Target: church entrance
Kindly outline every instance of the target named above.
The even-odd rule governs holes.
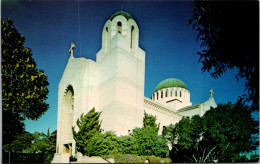
[[[74,91],[72,86],[70,84],[65,91],[65,93],[63,97],[62,106],[62,125],[61,129],[62,129],[61,137],[64,144],[62,152],[65,153],[72,153],[72,147],[73,135],[72,131],[74,112]]]
[[[64,149],[63,153],[69,153],[71,157],[72,155],[72,144],[70,143],[68,144],[64,144]]]

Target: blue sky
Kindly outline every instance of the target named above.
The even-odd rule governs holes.
[[[81,1],[58,0],[50,1],[40,1],[36,0],[30,1],[26,1],[2,0],[1,15],[5,20],[9,17],[13,19],[15,26],[22,35],[26,37],[25,47],[31,47],[38,69],[43,69],[48,76],[49,86],[49,93],[47,102],[50,106],[49,110],[37,121],[26,120],[26,130],[30,132],[38,131],[46,133],[49,127],[51,132],[57,129],[57,119],[58,85],[70,55],[68,51],[72,42],[76,43],[76,48],[74,52],[74,57],[83,57],[95,60],[96,54],[101,47],[101,35],[103,27],[107,19],[121,8],[131,14],[139,26],[140,34],[139,46],[146,51],[145,84],[145,96],[150,98],[154,90],[158,83],[167,78],[178,78],[186,84],[191,94],[191,100],[193,104],[199,103],[207,100],[210,96],[209,89],[214,88],[214,96],[216,103],[235,102],[239,96],[244,93],[244,80],[236,81],[235,77],[237,70],[230,70],[217,79],[212,78],[208,72],[202,73],[201,68],[202,64],[198,63],[199,56],[195,53],[201,50],[200,45],[196,40],[197,32],[193,31],[191,25],[187,25],[187,22],[193,13],[192,9],[193,1]]]

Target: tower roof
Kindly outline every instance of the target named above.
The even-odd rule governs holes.
[[[187,87],[184,82],[176,78],[170,78],[166,79],[159,83],[156,88],[154,92],[155,92],[162,89],[167,88],[174,87],[178,87],[187,89]]]
[[[114,18],[119,15],[125,16],[124,17],[128,20],[129,19],[133,19],[133,17],[128,13],[124,11],[119,11],[115,13],[109,18],[112,22],[113,18]]]

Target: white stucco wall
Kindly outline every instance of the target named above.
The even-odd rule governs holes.
[[[184,107],[184,108],[179,110],[178,112],[177,110],[178,114],[185,116],[191,117],[195,115],[203,116],[209,109],[210,111],[210,107],[215,107],[213,108],[217,107],[217,106],[213,97],[210,97],[209,100],[204,102],[197,105],[195,105],[191,108],[192,107]]]
[[[156,123],[158,124],[159,122],[160,124],[159,134],[161,134],[163,129],[163,126],[167,126],[171,124],[174,124],[178,122],[182,119],[182,115],[181,115],[177,113],[172,111],[172,109],[159,103],[154,101],[150,99],[145,97],[144,102],[144,111],[149,114],[155,115],[157,119]]]
[[[82,58],[73,58],[71,57],[68,62],[60,82],[59,84],[58,105],[58,116],[57,139],[57,143],[59,146],[59,152],[63,152],[63,144],[66,143],[73,143],[74,146],[76,144],[75,143],[73,139],[69,140],[70,141],[65,141],[62,139],[63,133],[66,133],[64,129],[62,126],[62,113],[64,112],[62,108],[62,101],[65,91],[69,85],[71,85],[73,89],[74,93],[74,106],[73,121],[73,125],[71,126],[75,126],[76,121],[80,115],[84,112],[84,113],[88,112],[88,110],[94,106],[96,98],[95,95],[95,79],[94,81],[96,74],[96,63],[93,61],[88,59]],[[74,154],[76,149],[72,149]],[[66,127],[70,130],[72,128],[70,127]]]
[[[139,51],[134,53],[128,52],[126,47],[127,43],[126,41],[126,37],[121,36],[121,34],[115,34],[110,44],[112,48],[106,54],[102,54],[103,50],[100,50],[98,55],[102,56],[98,62],[98,82],[97,82],[99,90],[98,92],[99,98],[97,105],[97,109],[102,111],[101,119],[103,119],[102,126],[103,130],[114,130],[119,135],[127,135],[129,130],[142,125],[142,118],[144,90],[145,57],[145,52],[138,48]]]

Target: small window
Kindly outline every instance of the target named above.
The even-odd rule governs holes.
[[[180,90],[180,92],[180,98],[182,95]]]
[[[165,95],[165,97],[168,97],[168,90],[166,90]]]
[[[175,91],[175,95],[177,98],[177,91]]]
[[[158,93],[157,91],[157,93],[157,101],[159,96]]]
[[[130,48],[134,48],[133,47],[135,36],[135,30],[133,25],[131,28],[131,39]]]
[[[119,33],[121,34],[122,30],[122,23],[120,22],[117,23],[117,27],[118,29],[117,28],[118,32]]]
[[[163,91],[161,91],[161,98],[163,98]]]
[[[171,90],[170,95],[172,98],[173,94],[173,90]]]

